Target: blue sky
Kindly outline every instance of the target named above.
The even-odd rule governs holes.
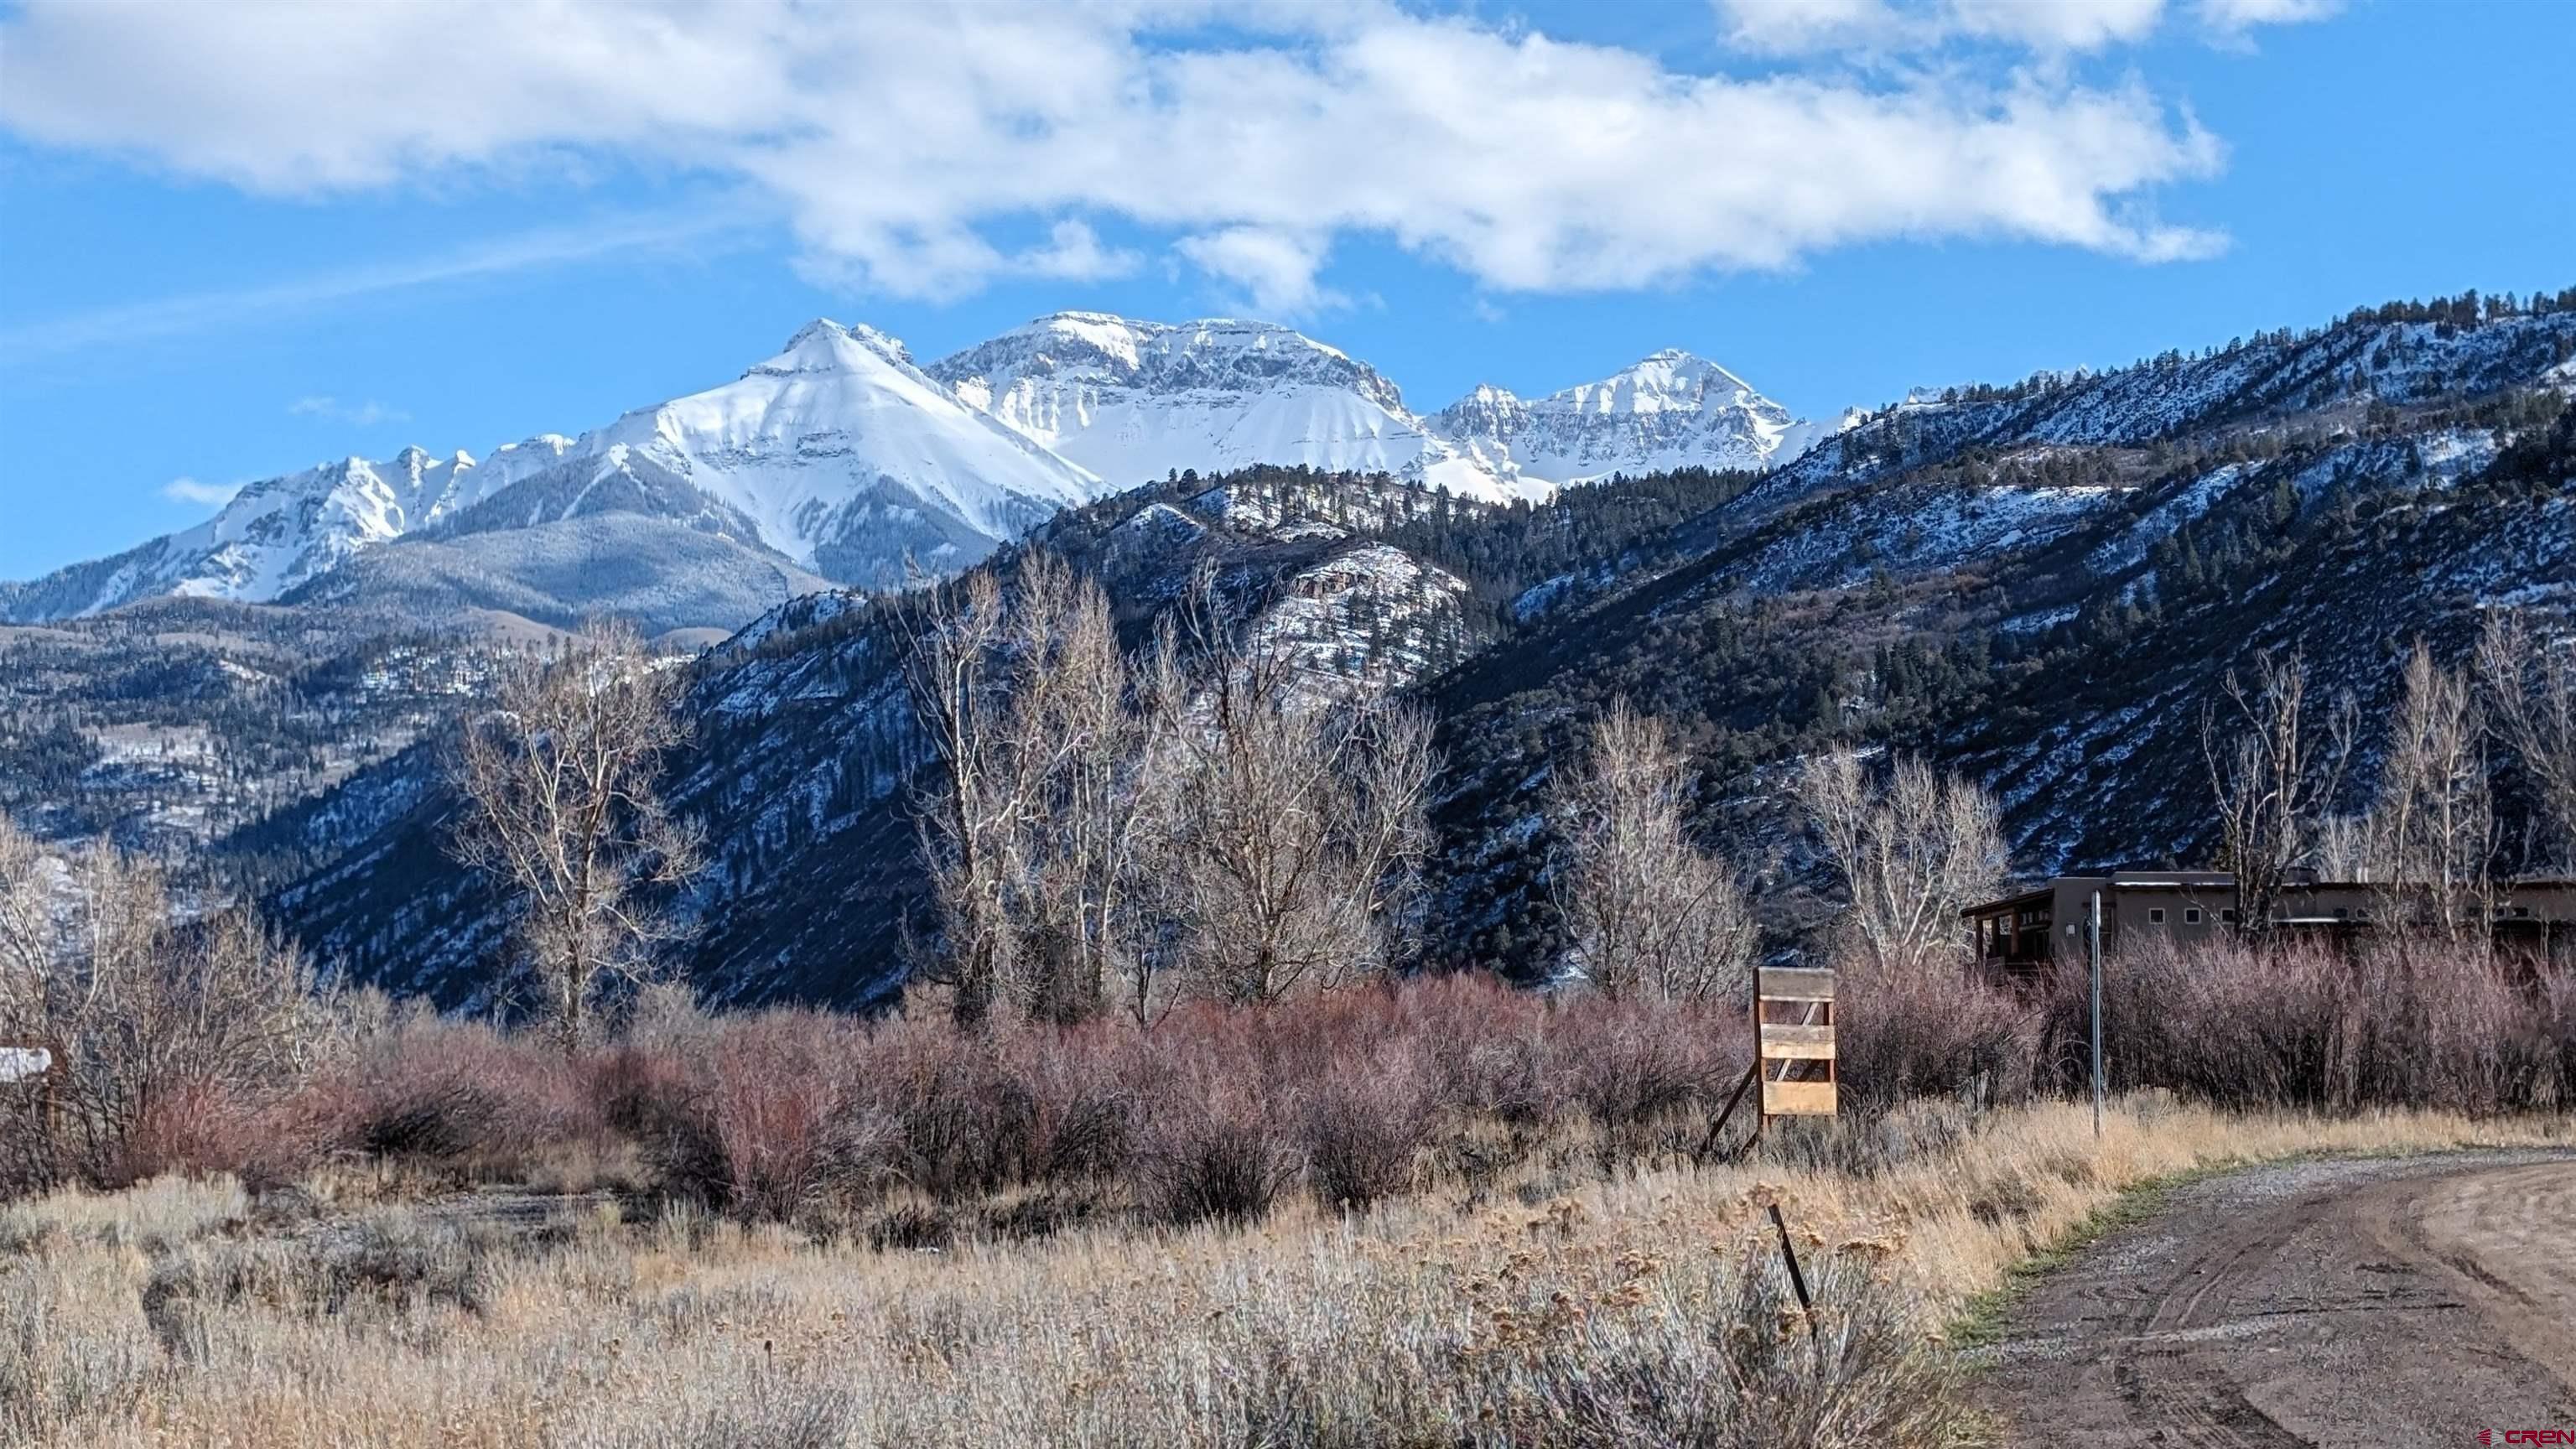
[[[0,577],[23,577],[196,521],[230,485],[353,453],[465,449],[605,423],[623,410],[727,380],[817,314],[877,324],[927,360],[1057,308],[1277,316],[1380,366],[1425,411],[1483,380],[1541,393],[1676,345],[1716,358],[1803,414],[1886,401],[1909,387],[2120,361],[2403,296],[2576,284],[2576,123],[2564,98],[2576,4],[2283,0],[1769,0],[1460,10],[1333,0],[1274,10],[1216,0],[1143,0],[1113,9],[882,7],[580,5],[471,14],[441,7],[0,6]]]

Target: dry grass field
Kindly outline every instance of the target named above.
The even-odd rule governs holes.
[[[608,1195],[387,1194],[365,1175],[325,1173],[254,1202],[233,1180],[157,1179],[112,1195],[67,1190],[0,1209],[0,1440],[37,1446],[669,1446],[978,1445],[1935,1444],[1962,1434],[1942,1332],[1969,1302],[2138,1182],[2225,1164],[2297,1155],[2576,1141],[2567,1116],[2220,1114],[2153,1095],[2121,1100],[2097,1143],[2086,1108],[2051,1104],[1982,1114],[1922,1103],[1875,1121],[1778,1135],[1748,1163],[1562,1175],[1535,1163],[1501,1190],[1430,1189],[1345,1216],[1298,1198],[1252,1227],[1073,1227],[1034,1241],[959,1240],[943,1251],[907,1250],[672,1208],[629,1222]],[[1791,1303],[1764,1207],[1776,1200],[1794,1228],[1820,1307],[1808,1318]]]

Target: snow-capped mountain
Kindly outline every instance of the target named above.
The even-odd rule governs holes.
[[[415,448],[384,464],[354,459],[250,485],[210,521],[122,553],[0,591],[0,619],[23,622],[92,614],[146,597],[196,594],[256,603],[280,599],[362,552],[401,540],[545,528],[558,546],[527,563],[552,575],[564,549],[590,552],[599,528],[562,528],[568,521],[634,514],[730,540],[744,550],[846,583],[896,583],[908,557],[935,571],[965,566],[1064,507],[1099,495],[1102,481],[967,406],[912,364],[899,343],[870,329],[817,320],[733,383],[640,410],[574,439],[552,434],[496,449],[482,465],[465,452],[438,459]],[[743,618],[709,618],[701,623],[739,625]]]
[[[1480,500],[1544,499],[1566,482],[1679,467],[1756,468],[1787,460],[1815,431],[1726,371],[1682,353],[1660,353],[1614,377],[1529,401],[1486,387],[1430,420],[1408,410],[1396,385],[1368,364],[1284,326],[1226,319],[1167,324],[1065,311],[920,368],[897,340],[868,328],[818,319],[731,383],[635,411],[577,437],[549,433],[475,457],[409,451],[383,464],[354,459],[253,484],[208,523],[21,585],[0,584],[0,622],[31,622],[90,614],[160,595],[363,602],[368,580],[439,581],[442,598],[470,578],[475,598],[542,601],[537,617],[574,616],[636,596],[633,569],[627,591],[587,598],[577,586],[596,561],[674,528],[648,590],[673,626],[738,627],[741,603],[808,576],[871,587],[899,583],[910,567],[955,571],[1067,507],[1188,469],[1207,475],[1262,464],[1378,474]],[[480,538],[435,560],[400,556],[328,585],[316,581],[369,550]],[[677,560],[719,558],[725,587],[692,591]]]
[[[800,330],[781,353],[749,369],[731,384],[633,412],[569,445],[562,460],[517,482],[514,492],[551,484],[567,508],[579,506],[582,491],[606,483],[649,489],[683,485],[749,524],[756,542],[830,578],[864,585],[897,582],[907,555],[935,571],[962,567],[1058,511],[1104,492],[1102,480],[965,405],[911,362],[901,343],[872,329],[819,319]]]
[[[1491,385],[1479,387],[1429,420],[1432,427],[1481,465],[1520,486],[1541,491],[1611,475],[1701,467],[1717,470],[1758,470],[1795,457],[1826,431],[1793,415],[1724,368],[1680,350],[1663,350],[1599,382],[1581,384],[1532,400]]]
[[[1305,465],[1327,470],[1385,473],[1464,496],[1500,500],[1529,492],[1465,455],[1405,408],[1399,388],[1369,365],[1284,326],[1222,318],[1167,325],[1087,311],[1050,315],[935,363],[928,370],[964,401],[1120,489],[1184,470],[1212,473],[1258,464]]]
[[[78,564],[0,594],[0,618],[22,621],[93,614],[140,598],[166,596],[268,601],[336,567],[361,549],[383,543],[469,507],[486,496],[485,479],[466,452],[440,458],[413,447],[381,463],[355,457],[247,485],[206,522],[111,557]]]

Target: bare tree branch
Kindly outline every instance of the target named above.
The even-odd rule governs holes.
[[[450,772],[466,803],[451,843],[459,862],[483,872],[516,901],[515,952],[541,988],[543,1013],[568,1045],[583,1040],[598,993],[611,981],[640,979],[652,972],[657,951],[686,934],[688,924],[660,904],[662,893],[694,876],[701,862],[697,831],[671,815],[656,792],[661,761],[687,734],[678,710],[680,673],[652,656],[631,627],[602,622],[588,626],[552,661],[524,657],[503,669],[494,708],[467,724]]]
[[[2316,859],[2325,819],[2338,793],[2355,744],[2359,709],[2349,693],[2339,698],[2320,724],[2308,710],[2309,673],[2301,656],[2276,657],[2267,652],[2256,655],[2249,678],[2231,670],[2202,719],[2202,746],[2220,829],[2224,864],[2237,878],[2240,934],[2263,935],[2274,929],[2289,872]]]
[[[1661,721],[1637,715],[1624,700],[1615,702],[1594,725],[1584,757],[1559,784],[1554,812],[1567,852],[1551,881],[1557,909],[1567,928],[1574,962],[1596,988],[1613,997],[1643,991],[1665,999],[1703,1000],[1743,994],[1758,933],[1729,866],[1691,845],[1683,821],[1689,783],[1686,763]]]
[[[1898,759],[1883,786],[1874,782],[1857,754],[1838,747],[1809,761],[1795,789],[1806,816],[1851,898],[1844,922],[1846,945],[1879,969],[1909,974],[1963,959],[1970,945],[1959,923],[1959,912],[1998,887],[2009,869],[1998,809],[1991,796],[1970,781],[1942,776],[1920,759]]]

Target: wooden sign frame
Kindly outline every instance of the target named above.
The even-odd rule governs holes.
[[[0,1090],[24,1089],[36,1094],[40,1123],[48,1134],[58,1131],[61,1106],[60,1085],[66,1074],[67,1066],[64,1053],[58,1044],[49,1040],[13,1040],[0,1040],[0,1048],[45,1053],[47,1060],[46,1065],[34,1073],[0,1083]]]
[[[1834,1026],[1837,973],[1828,969],[1757,969],[1754,975],[1754,1018],[1762,1121],[1785,1116],[1837,1116],[1838,1088]]]

